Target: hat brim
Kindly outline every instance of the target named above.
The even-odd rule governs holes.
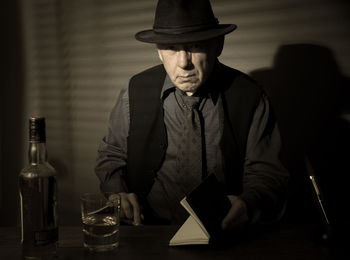
[[[159,33],[152,30],[146,30],[138,32],[135,36],[136,39],[142,42],[150,43],[167,44],[189,43],[192,42],[202,41],[218,37],[229,33],[235,30],[238,27],[234,24],[220,24],[213,28],[202,31],[198,31],[186,33],[179,33],[175,34],[167,33]]]

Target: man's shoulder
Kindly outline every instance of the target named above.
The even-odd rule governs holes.
[[[134,80],[146,78],[157,76],[162,76],[165,74],[165,70],[163,64],[159,64],[159,65],[154,66],[138,73],[132,76],[131,79],[132,80]]]
[[[221,78],[228,84],[223,84],[227,86],[226,90],[239,89],[243,89],[247,90],[260,92],[263,89],[261,87],[255,80],[245,73],[241,71],[223,64],[220,64]]]
[[[163,86],[166,74],[164,67],[161,63],[160,65],[154,66],[139,73],[132,76],[129,82],[129,96],[135,96],[143,98],[144,95],[151,96],[158,96]]]
[[[257,87],[258,85],[258,83],[252,78],[247,74],[239,70],[228,66],[224,64],[220,63],[221,69],[221,70],[225,76],[233,81],[237,84],[238,83],[242,83]]]

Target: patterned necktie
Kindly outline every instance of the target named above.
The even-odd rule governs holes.
[[[192,96],[186,96],[182,95],[181,98],[183,102],[182,105],[184,109],[185,117],[183,127],[183,131],[180,136],[180,140],[178,148],[177,161],[177,169],[181,178],[181,183],[184,193],[187,194],[195,187],[201,182],[202,176],[202,135],[201,120],[198,107],[199,109],[200,97]]]

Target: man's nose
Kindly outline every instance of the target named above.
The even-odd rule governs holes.
[[[191,65],[191,52],[188,51],[184,49],[178,51],[178,66],[184,69],[185,69]]]

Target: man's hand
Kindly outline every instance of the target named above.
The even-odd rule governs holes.
[[[246,223],[247,223],[249,219],[248,214],[248,210],[246,204],[243,200],[236,196],[232,195],[228,195],[228,197],[232,205],[228,213],[221,223],[221,226],[223,230],[229,230],[243,228]]]
[[[123,222],[137,226],[137,225],[141,225],[141,221],[143,220],[143,216],[141,213],[140,205],[139,205],[137,197],[135,193],[128,193],[122,192],[120,193],[119,193],[121,200],[121,219],[125,221]]]

